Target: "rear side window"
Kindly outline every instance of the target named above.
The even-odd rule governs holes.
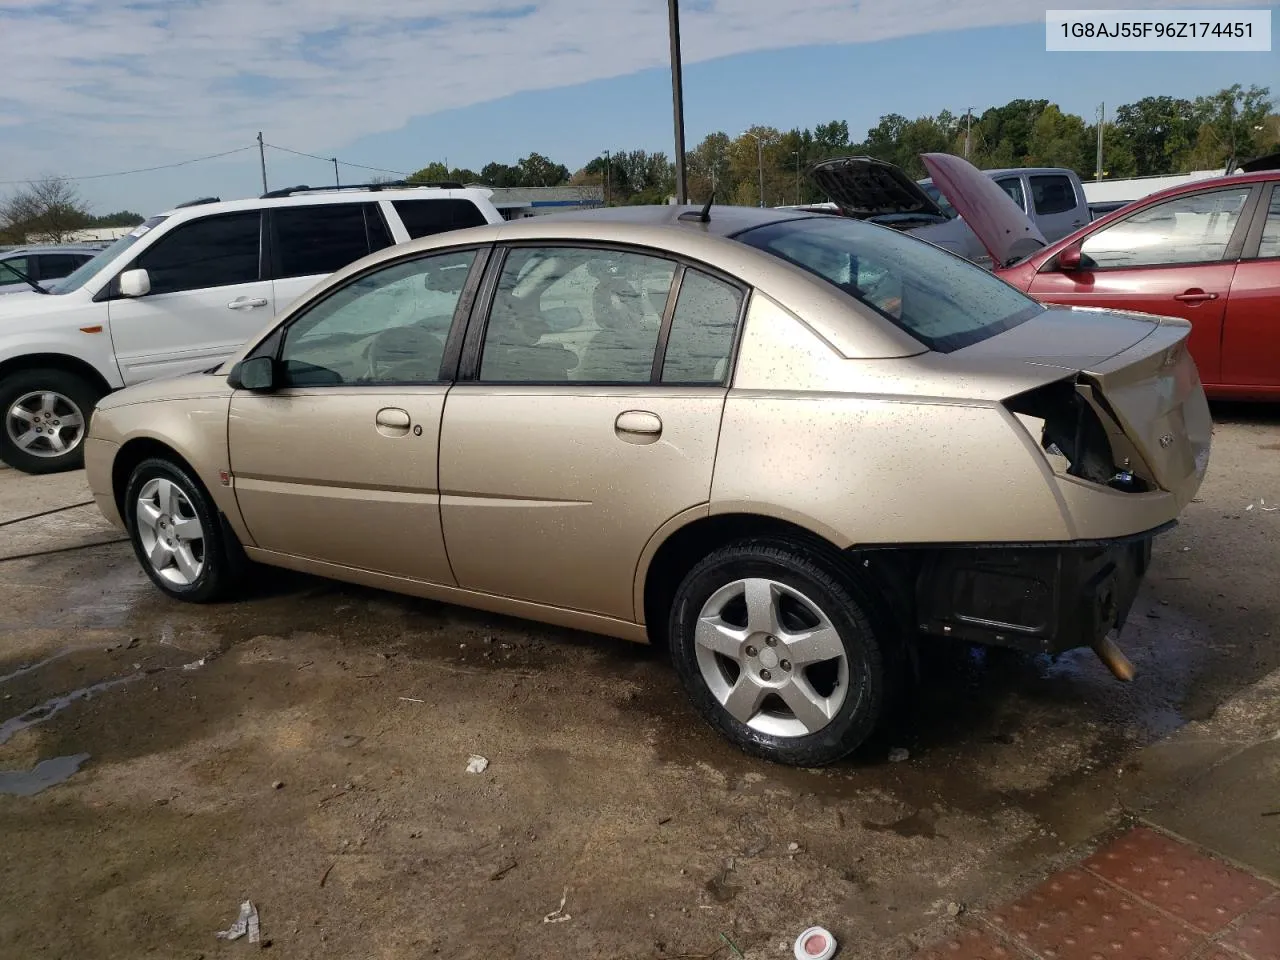
[[[42,280],[60,279],[69,275],[82,263],[90,258],[86,256],[82,256],[63,254],[43,254],[38,257],[39,273]]]
[[[393,207],[403,222],[410,237],[415,239],[451,230],[484,225],[488,222],[476,205],[468,200],[448,198],[439,199],[399,200],[393,202]]]
[[[1041,305],[980,267],[896,230],[842,217],[819,217],[784,221],[742,232],[734,238],[789,262],[813,274],[872,309],[935,352],[949,352],[989,338],[1044,312]]]
[[[1025,211],[1026,207],[1025,199],[1021,181],[1018,177],[1000,179],[996,181],[997,185],[1010,197],[1019,208]]]
[[[690,268],[683,277],[671,323],[662,371],[662,382],[670,384],[722,384],[728,374],[734,338],[744,296],[738,288]]]
[[[272,213],[276,243],[276,276],[283,279],[332,273],[368,254],[371,248],[370,237],[366,223],[364,205],[355,203],[276,208]]]
[[[1267,216],[1264,226],[1258,253],[1258,258],[1275,258],[1280,257],[1280,183],[1273,188]]]
[[[1070,179],[1063,175],[1032,175],[1029,179],[1035,210],[1038,215],[1049,215],[1071,211],[1077,205],[1074,188]]]
[[[255,282],[260,278],[260,213],[254,211],[211,216],[179,225],[138,256],[133,266],[148,270],[152,295]]]

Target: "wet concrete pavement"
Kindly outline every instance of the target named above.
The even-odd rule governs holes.
[[[820,772],[778,768],[746,758],[697,722],[664,658],[646,648],[294,575],[265,575],[245,601],[203,609],[165,601],[139,572],[129,547],[89,506],[12,524],[13,519],[87,499],[79,475],[35,479],[0,470],[0,554],[0,600],[0,813],[8,855],[0,863],[0,955],[32,957],[206,957],[245,947],[214,940],[251,898],[274,950],[292,957],[567,956],[649,957],[711,954],[726,935],[749,956],[787,956],[795,934],[813,922],[832,928],[850,957],[907,956],[952,925],[947,904],[999,901],[1054,865],[1068,863],[1139,794],[1152,798],[1210,753],[1204,737],[1164,750],[1215,718],[1220,707],[1280,668],[1280,602],[1273,585],[1280,543],[1280,410],[1219,409],[1210,479],[1178,529],[1157,543],[1154,570],[1121,641],[1140,672],[1134,684],[1118,685],[1088,651],[1051,660],[938,645],[925,652],[923,681],[905,712],[853,761]],[[38,786],[66,778],[33,795],[5,795],[4,782]],[[484,774],[465,773],[471,753],[490,759]],[[564,898],[569,921],[544,923]],[[891,747],[909,749],[906,762],[887,762]]]

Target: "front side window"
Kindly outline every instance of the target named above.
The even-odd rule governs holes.
[[[1025,198],[1020,178],[1016,177],[1000,179],[996,181],[997,185],[1008,195],[1019,208],[1025,211],[1026,207]]]
[[[1077,207],[1074,188],[1070,179],[1063,175],[1033,175],[1029,178],[1035,213],[1039,215],[1052,215],[1070,211]]]
[[[1261,238],[1258,254],[1258,258],[1275,258],[1280,257],[1280,183],[1272,189],[1271,199]]]
[[[662,318],[676,268],[672,261],[624,251],[566,248],[521,248],[510,251],[503,266],[485,334],[480,370],[481,381],[543,383],[578,381],[601,383],[648,383],[651,379]]]
[[[818,217],[783,221],[745,231],[734,238],[791,263],[815,275],[874,310],[932,350],[946,353],[992,337],[1044,311],[1044,307],[982,268],[898,231],[846,218]]]
[[[16,285],[29,289],[29,285],[19,276],[20,272],[28,277],[32,276],[29,257],[14,257],[0,262],[0,287]]]
[[[438,382],[446,342],[460,298],[476,255],[475,251],[455,251],[394,264],[355,279],[321,301],[295,321],[286,331],[280,359],[285,382],[294,387]]]
[[[138,256],[133,267],[148,270],[152,295],[203,289],[254,282],[260,278],[260,214],[255,211],[211,216],[180,225]]]
[[[670,384],[722,384],[729,371],[734,340],[744,295],[737,287],[690,268],[683,277],[673,315],[663,363],[662,382]]]
[[[287,278],[322,275],[332,273],[370,253],[371,247],[363,203],[297,206],[276,208],[272,214],[277,246],[277,278]]]
[[[485,225],[487,221],[476,205],[469,200],[448,198],[433,199],[399,200],[393,202],[393,207],[401,219],[410,237],[414,239],[450,230]]]
[[[78,290],[96,275],[100,270],[165,220],[166,216],[156,216],[148,219],[95,255],[54,286],[50,292],[61,295]]]
[[[1097,231],[1084,240],[1081,250],[1089,266],[1102,269],[1212,262],[1221,260],[1238,223],[1251,187],[1242,187],[1183,196],[1152,205],[1121,221]]]

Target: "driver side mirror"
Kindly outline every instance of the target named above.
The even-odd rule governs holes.
[[[119,278],[119,284],[120,294],[125,297],[134,298],[146,296],[151,290],[151,284],[148,271],[144,269],[131,269],[122,273]]]
[[[236,365],[228,376],[228,384],[234,389],[240,389],[256,392],[270,392],[277,387],[276,362],[272,356],[257,356],[245,360]]]
[[[1057,256],[1058,268],[1064,272],[1073,272],[1081,269],[1083,257],[1081,243],[1074,243],[1062,250]]]

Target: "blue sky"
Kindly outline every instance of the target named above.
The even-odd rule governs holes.
[[[392,170],[412,171],[436,159],[477,169],[490,159],[508,162],[535,150],[575,169],[605,149],[671,150],[672,136],[664,2],[648,0],[547,0],[533,5],[494,0],[384,0],[377,14],[366,14],[354,0],[331,0],[324,16],[302,0],[144,0],[117,6],[107,0],[0,0],[0,61],[14,67],[0,91],[0,181],[56,173],[72,176],[160,164],[249,145],[259,128],[270,143]],[[1280,53],[1046,53],[1042,10],[1014,0],[865,0],[863,4],[792,0],[787,14],[776,0],[684,0],[685,102],[688,145],[715,129],[735,134],[757,123],[786,128],[844,119],[858,138],[884,113],[919,114],[1001,104],[1015,97],[1046,98],[1090,119],[1101,100],[1109,108],[1155,93],[1191,97],[1235,83],[1269,85],[1280,95]],[[180,168],[79,183],[81,194],[100,212],[127,207],[146,214],[199,195],[247,196],[261,191],[255,150]],[[331,183],[333,166],[268,150],[269,184]],[[344,182],[372,175],[344,167]]]

